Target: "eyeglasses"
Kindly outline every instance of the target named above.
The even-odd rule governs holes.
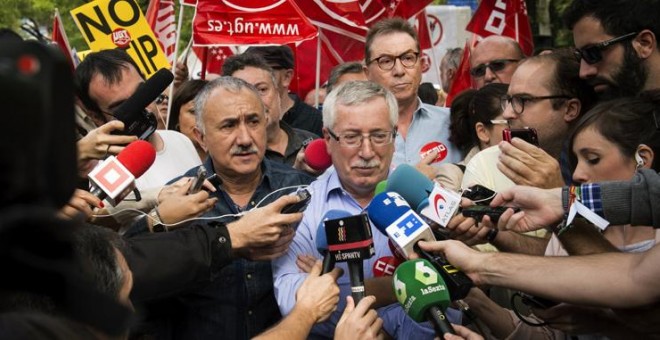
[[[373,59],[366,64],[370,64],[376,61],[379,68],[384,71],[388,71],[394,68],[397,59],[400,60],[402,65],[406,68],[413,68],[417,62],[419,57],[420,52],[407,52],[397,56],[387,55],[383,55],[379,57]]]
[[[636,36],[638,32],[634,32],[618,37],[596,44],[586,46],[581,49],[576,48],[574,51],[574,54],[578,61],[578,62],[582,59],[588,64],[592,65],[601,61],[603,57],[601,52],[614,44],[619,43]]]
[[[155,103],[159,105],[164,104],[162,103],[168,100],[169,100],[169,96],[168,96],[164,94],[161,94],[156,98]]]
[[[474,68],[470,69],[471,76],[479,78],[484,76],[486,74],[486,70],[489,69],[493,72],[499,72],[503,70],[509,63],[518,62],[520,59],[497,59],[488,63],[480,64]]]
[[[352,132],[336,134],[330,129],[328,129],[328,132],[332,138],[336,140],[340,145],[351,148],[356,148],[361,147],[364,139],[368,138],[373,146],[384,146],[392,143],[393,139],[396,135],[396,130],[390,131],[382,131],[371,133],[366,135]]]
[[[524,110],[526,102],[532,102],[541,100],[554,99],[570,99],[571,97],[564,95],[535,96],[519,95],[505,95],[501,97],[501,106],[504,111],[506,109],[507,105],[511,105],[514,113],[518,114],[522,114]]]

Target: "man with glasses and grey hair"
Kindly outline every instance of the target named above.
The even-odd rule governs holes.
[[[507,37],[494,35],[485,38],[479,42],[475,48],[471,51],[470,60],[470,72],[473,82],[475,88],[478,89],[489,83],[501,83],[508,84],[518,64],[525,56],[519,44],[514,39]]]
[[[574,0],[563,14],[566,24],[572,31],[576,49],[575,54],[580,62],[580,77],[586,80],[603,99],[634,95],[643,90],[650,90],[660,88],[660,49],[657,38],[660,34],[660,1],[656,0],[641,1],[631,0],[608,0],[600,1]]]
[[[396,166],[404,163],[418,166],[419,170],[432,178],[437,174],[437,169],[430,164],[438,165],[442,162],[457,162],[461,160],[461,153],[449,140],[449,109],[422,103],[417,94],[421,82],[422,68],[420,57],[420,46],[415,29],[406,21],[400,18],[392,18],[375,23],[367,33],[365,48],[365,71],[369,80],[378,83],[393,93],[398,103],[397,134],[395,141],[395,151],[392,163]]]
[[[325,213],[332,209],[339,209],[354,215],[361,214],[373,198],[376,185],[387,178],[394,151],[394,139],[398,117],[398,109],[395,96],[379,84],[363,81],[350,81],[332,90],[326,99],[323,110],[324,136],[333,166],[328,172],[309,186],[314,193],[299,225],[289,251],[283,256],[273,261],[273,270],[276,298],[283,314],[289,314],[295,303],[295,293],[307,274],[302,272],[298,265],[308,255],[318,258],[324,257],[317,249],[315,235]],[[371,226],[375,255],[363,262],[366,295],[376,296],[374,308],[381,307],[378,312],[384,330],[395,338],[433,339],[433,329],[419,325],[406,316],[401,306],[397,304],[393,294],[391,277],[374,277],[372,268],[378,259],[392,255],[388,245],[388,238]],[[314,327],[311,334],[312,338],[332,338],[335,327],[351,293],[347,265],[343,263],[337,263],[344,271],[344,275],[338,279],[341,299],[337,311],[325,322]],[[372,336],[377,335],[381,327],[372,324]],[[357,335],[356,338],[371,338]]]

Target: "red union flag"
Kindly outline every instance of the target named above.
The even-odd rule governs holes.
[[[329,30],[359,41],[364,41],[367,30],[363,14],[358,1],[354,0],[328,1],[330,0],[294,0],[299,7],[305,9],[305,14],[313,24],[324,30]]]
[[[471,53],[471,45],[467,41],[464,47],[464,51],[460,63],[456,72],[456,75],[445,101],[445,106],[450,107],[453,100],[456,96],[465,90],[472,88],[472,80],[471,76],[469,72],[470,68],[470,64],[469,61]]]
[[[62,23],[60,15],[58,10],[56,8],[53,21],[52,35],[51,38],[53,43],[57,44],[64,54],[72,69],[75,69],[76,64],[74,63],[72,55],[72,51],[65,31]]]
[[[235,54],[235,52],[231,47],[223,46],[218,46],[214,47],[191,47],[194,53],[189,56],[189,68],[193,78],[197,79],[201,77],[201,66],[204,55],[204,49],[208,49],[206,56],[206,68],[205,73],[222,74],[221,69],[225,59]]]
[[[284,44],[311,39],[317,35],[317,30],[302,13],[292,0],[198,0],[193,23],[193,39],[194,45],[230,45],[253,44]]]
[[[295,0],[299,8],[303,8],[307,16],[312,23],[320,28],[318,39],[321,39],[321,76],[320,83],[324,82],[333,67],[344,62],[362,60],[364,56],[364,45],[367,28],[359,1],[355,0]],[[317,59],[317,40],[305,42],[296,47],[296,88],[301,96],[305,95],[308,91],[314,88]]]
[[[482,0],[472,19],[465,29],[482,37],[486,37],[492,35],[497,35],[506,36],[515,39],[520,45],[523,51],[527,56],[532,55],[534,47],[529,19],[527,13],[525,2],[522,0]]]
[[[415,28],[417,29],[418,39],[420,44],[420,48],[423,50],[432,48],[432,45],[429,28],[427,20],[427,16],[426,11],[422,11],[418,13],[414,19],[411,19]]]
[[[364,19],[367,26],[370,26],[374,23],[384,18],[388,17],[389,13],[388,9],[383,2],[387,2],[388,5],[391,0],[359,0],[360,6],[363,13]]]
[[[390,17],[398,16],[403,18],[408,19],[418,14],[426,8],[430,4],[434,1],[431,0],[385,0],[384,2],[389,2],[390,10]]]
[[[145,16],[148,22],[160,44],[170,64],[173,64],[175,56],[176,34],[176,26],[174,2],[170,0],[151,0],[150,2]]]

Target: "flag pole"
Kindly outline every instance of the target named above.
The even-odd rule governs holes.
[[[319,98],[320,80],[321,58],[321,39],[322,31],[321,27],[318,27],[317,48],[316,64],[315,85],[315,107],[319,108]]]
[[[172,67],[172,73],[176,76],[177,65],[178,57],[178,52],[181,36],[180,34],[182,25],[184,10],[184,6],[179,3],[179,13],[177,26],[176,33],[176,37],[174,55]],[[171,113],[172,101],[174,93],[174,84],[170,85],[167,115],[167,119],[165,125],[165,129],[168,129]],[[184,59],[184,63],[186,62]]]
[[[203,56],[202,61],[200,77],[201,80],[206,80],[206,75],[207,63],[209,48],[208,46],[204,46]]]

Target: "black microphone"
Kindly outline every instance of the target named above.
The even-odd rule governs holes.
[[[174,78],[173,74],[167,69],[161,69],[155,73],[147,80],[139,86],[133,95],[112,111],[113,116],[124,123],[125,129],[121,134],[138,136],[138,138],[143,140],[149,137],[156,129],[157,125],[157,121],[154,115],[145,110],[172,82]]]
[[[328,220],[352,216],[348,212],[341,210],[334,210],[334,209],[326,212],[318,226],[316,234],[316,242],[317,250],[324,256],[322,274],[325,274],[333,270],[335,262],[333,257],[329,253],[328,248],[328,244],[326,236],[326,231],[325,227],[324,222]]]
[[[363,260],[372,257],[375,253],[371,231],[368,218],[366,214],[357,215],[324,221],[328,246],[328,255],[332,257],[335,262],[347,262],[351,284],[352,296],[356,304],[365,296]]]

